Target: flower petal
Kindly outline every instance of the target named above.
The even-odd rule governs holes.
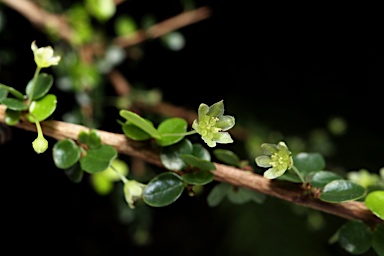
[[[263,143],[261,146],[262,150],[263,150],[264,154],[269,155],[271,155],[277,152],[278,152],[277,146],[274,144],[267,143]]]
[[[219,132],[213,135],[213,140],[217,142],[218,143],[224,144],[228,143],[232,143],[233,141],[229,133],[227,132]]]
[[[270,167],[271,167],[270,161],[271,163],[271,158],[268,156],[258,156],[260,157],[256,157],[255,161],[258,166],[261,167],[265,168]]]
[[[269,169],[265,172],[264,172],[263,176],[268,179],[274,179],[284,174],[285,173],[285,169],[284,171],[278,170],[275,168],[271,168]]]
[[[216,122],[215,127],[217,127],[224,131],[231,129],[235,124],[235,118],[233,116],[223,115],[225,116],[221,116],[217,119],[220,119]]]
[[[200,122],[206,115],[209,110],[209,106],[203,103],[201,103],[198,109],[198,122]]]
[[[212,117],[218,117],[224,114],[224,107],[223,100],[220,101],[216,103],[215,103],[209,107],[209,111],[205,114]]]

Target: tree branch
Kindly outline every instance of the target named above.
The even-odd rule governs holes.
[[[363,202],[354,201],[335,204],[327,203],[306,194],[299,184],[267,179],[260,175],[218,163],[214,163],[217,169],[213,171],[215,180],[254,190],[264,194],[285,200],[300,205],[318,210],[350,220],[357,219],[361,220],[369,225],[373,226],[383,222],[368,209]],[[103,143],[110,145],[116,148],[120,154],[124,154],[141,159],[156,166],[163,167],[159,157],[157,146],[144,142],[136,142],[129,139],[123,134],[119,134],[98,130],[100,136]],[[48,120],[41,123],[44,134],[58,140],[66,138],[77,140],[78,133],[81,131],[89,131],[89,128],[79,125],[67,123],[59,121]],[[36,131],[35,125],[28,122],[20,122],[14,126],[29,131]],[[0,122],[4,122],[6,106],[0,104]]]

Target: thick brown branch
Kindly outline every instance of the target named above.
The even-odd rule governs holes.
[[[336,204],[327,203],[307,195],[305,195],[304,190],[298,185],[292,183],[282,182],[267,179],[257,174],[221,164],[215,163],[216,169],[213,173],[216,180],[251,189],[267,195],[279,198],[284,200],[315,209],[347,219],[359,219],[371,225],[382,223],[383,221],[371,213],[366,207],[364,203],[355,201]],[[98,130],[103,143],[108,144],[116,148],[120,153],[139,158],[151,164],[162,167],[156,147],[151,146],[151,144],[134,142],[128,139],[122,134],[118,134]],[[88,132],[89,128],[79,125],[50,120],[42,122],[42,127],[44,134],[56,139],[70,138],[76,140],[79,132],[84,130]],[[35,125],[28,122],[23,122],[16,125],[16,127],[30,131],[36,131]],[[4,122],[5,112],[5,106],[0,104],[0,122]]]

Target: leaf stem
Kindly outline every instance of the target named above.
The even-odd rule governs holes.
[[[124,175],[123,175],[112,165],[110,167],[117,173],[121,180],[124,184],[129,181],[128,180]]]
[[[31,91],[30,96],[28,99],[28,106],[30,105],[33,98],[34,91],[36,86],[38,74],[40,73],[41,67],[37,66],[37,67],[34,74],[32,81]]]
[[[293,165],[292,168],[293,170],[300,179],[302,183],[305,183],[304,177],[303,177],[297,168]]]
[[[167,134],[161,134],[162,137],[166,137],[179,136],[184,136],[191,135],[197,133],[197,131],[195,130],[194,130],[187,132],[183,133],[179,133]]]

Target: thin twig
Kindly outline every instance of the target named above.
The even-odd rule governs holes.
[[[213,171],[215,180],[254,190],[264,194],[285,200],[300,205],[318,210],[350,220],[357,219],[361,220],[372,226],[376,225],[383,222],[368,209],[363,202],[354,201],[335,204],[324,202],[311,196],[306,196],[301,186],[294,183],[284,182],[266,179],[262,176],[249,171],[242,170],[229,166],[217,163],[214,163],[217,169]],[[131,141],[123,134],[119,134],[98,130],[100,136],[103,143],[110,145],[116,148],[119,153],[142,159],[148,163],[161,167],[163,167],[159,157],[159,153],[156,147],[149,143],[137,142]],[[58,140],[68,138],[76,140],[80,131],[89,131],[88,127],[53,120],[49,120],[41,123],[44,134]],[[35,125],[28,122],[20,122],[14,126],[29,131],[36,131]],[[0,122],[4,123],[6,106],[0,104]]]

